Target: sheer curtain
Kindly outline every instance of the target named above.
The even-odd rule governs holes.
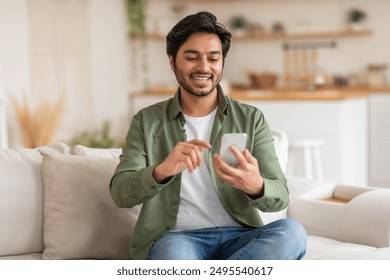
[[[66,95],[65,111],[57,137],[62,141],[66,141],[77,131],[83,130],[93,123],[93,113],[90,58],[91,51],[90,44],[90,0],[28,0],[30,36],[31,78],[31,98],[33,102],[57,101],[62,93]]]
[[[8,134],[6,116],[6,112],[5,99],[3,91],[4,91],[3,86],[2,80],[3,76],[3,70],[2,66],[3,62],[2,58],[3,58],[2,50],[2,46],[0,43],[0,149],[8,148]]]
[[[8,148],[8,136],[6,124],[5,102],[0,89],[0,90],[0,149]],[[0,85],[1,87],[1,83]]]

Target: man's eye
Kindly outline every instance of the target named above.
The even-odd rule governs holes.
[[[189,61],[194,61],[197,59],[194,57],[187,57],[186,59]]]

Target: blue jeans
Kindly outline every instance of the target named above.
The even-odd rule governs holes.
[[[287,219],[282,219],[258,228],[232,227],[212,228],[199,229],[186,231],[178,231],[165,233],[158,239],[149,252],[148,259],[153,260],[287,260],[300,259],[305,255],[306,247],[307,235],[302,225],[293,220]]]

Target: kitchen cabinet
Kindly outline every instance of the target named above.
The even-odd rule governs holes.
[[[234,98],[257,107],[263,111],[269,124],[272,129],[285,131],[291,140],[309,138],[317,138],[325,140],[321,151],[324,179],[346,184],[367,185],[368,181],[368,120],[368,95],[358,95],[348,98],[323,98],[319,100],[302,98],[269,98],[269,95],[246,98],[234,94]],[[136,113],[139,109],[171,97],[172,95],[147,93],[130,95],[131,114]]]
[[[375,186],[390,187],[390,110],[389,112],[390,104],[390,92],[385,93],[375,92],[369,97],[369,123],[370,131],[369,144],[370,156],[369,160],[370,164],[369,173],[369,184]]]
[[[333,181],[344,184],[367,185],[368,181],[367,160],[368,162],[367,136],[368,130],[367,115],[368,109],[366,97],[361,97],[341,100],[321,101],[296,100],[276,101],[251,101],[250,103],[260,109],[264,114],[271,128],[285,131],[291,140],[310,139],[322,139],[324,144],[320,149],[324,179]]]

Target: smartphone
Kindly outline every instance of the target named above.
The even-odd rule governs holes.
[[[241,153],[245,150],[247,138],[247,134],[245,133],[227,133],[222,136],[220,151],[220,154],[223,160],[232,166],[237,166],[238,162],[236,156],[231,152],[230,147],[234,145]]]

